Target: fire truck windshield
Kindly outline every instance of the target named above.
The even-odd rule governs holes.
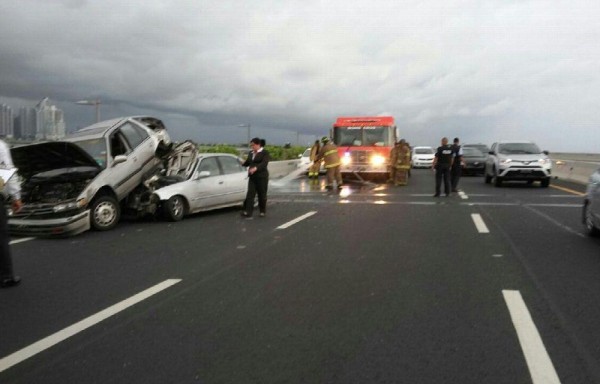
[[[334,142],[339,146],[389,146],[394,144],[391,141],[391,136],[390,131],[392,127],[382,126],[368,126],[364,127],[334,127]]]

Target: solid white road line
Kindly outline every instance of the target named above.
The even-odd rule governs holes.
[[[537,329],[525,304],[519,291],[502,290],[502,292],[507,305],[523,351],[529,369],[533,384],[561,384],[558,376]]]
[[[276,228],[279,229],[285,229],[317,213],[317,211],[311,211],[301,216],[282,225]]]
[[[34,237],[29,237],[27,238],[22,238],[10,241],[9,244],[10,245],[16,244],[28,241],[35,239]]]
[[[0,373],[15,365],[55,345],[80,332],[142,301],[181,281],[181,279],[170,279],[162,282],[133,296],[118,303],[55,333],[1,359],[0,360]]]
[[[486,225],[480,215],[481,214],[471,214],[472,219],[479,233],[489,233],[489,231]]]

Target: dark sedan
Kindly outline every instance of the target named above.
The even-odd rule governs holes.
[[[463,147],[463,160],[464,164],[462,172],[463,175],[483,175],[485,171],[486,155],[479,150],[473,147]]]

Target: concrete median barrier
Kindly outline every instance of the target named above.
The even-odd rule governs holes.
[[[283,161],[273,161],[269,162],[268,166],[269,172],[269,177],[274,179],[283,177],[296,170],[301,160],[285,160]]]
[[[557,178],[585,184],[587,183],[591,174],[600,167],[600,155],[590,154],[562,154],[556,153],[552,158],[553,169],[552,167],[553,177]]]

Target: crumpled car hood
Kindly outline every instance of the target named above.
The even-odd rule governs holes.
[[[38,173],[50,171],[58,169],[78,167],[91,167],[101,169],[97,162],[86,152],[74,143],[61,141],[55,142],[47,142],[34,144],[11,148],[11,153],[14,165],[19,169],[19,174],[26,179]]]

